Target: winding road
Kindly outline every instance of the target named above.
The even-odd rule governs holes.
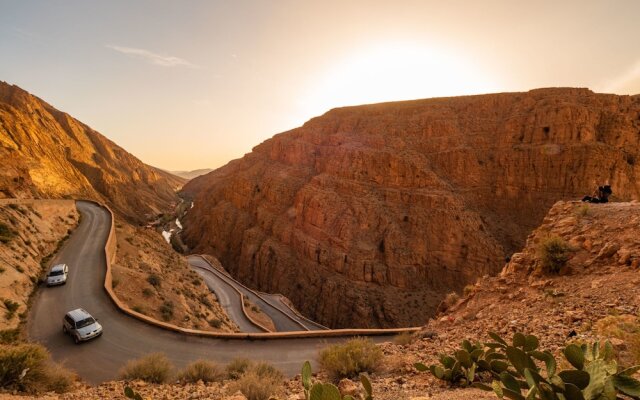
[[[240,293],[256,305],[267,315],[271,318],[277,331],[282,332],[293,331],[326,330],[326,327],[304,318],[294,312],[283,304],[280,297],[260,294],[248,288],[229,276],[213,267],[204,258],[197,256],[188,256],[188,262],[204,279],[207,285],[218,297],[224,299],[221,304],[229,302],[230,306],[225,308],[230,318],[235,321],[243,332],[259,332],[263,330],[245,330],[247,318],[242,312],[241,305]],[[252,329],[256,329],[249,319]]]
[[[55,360],[74,370],[87,382],[95,384],[116,378],[119,370],[127,361],[154,352],[164,352],[178,369],[194,360],[202,358],[224,363],[238,357],[268,361],[290,376],[298,374],[304,360],[315,360],[318,350],[329,344],[344,340],[344,337],[324,338],[295,338],[260,340],[242,340],[209,338],[180,334],[149,325],[119,311],[109,297],[103,287],[106,269],[104,248],[111,224],[111,217],[108,211],[90,202],[78,201],[76,206],[82,215],[82,221],[67,242],[54,258],[53,263],[65,262],[71,267],[68,282],[65,286],[38,289],[27,322],[27,331],[31,340],[39,342],[48,348]],[[84,308],[100,321],[104,328],[103,337],[76,346],[70,337],[62,333],[62,319],[65,313],[78,307]],[[386,337],[377,337],[372,340],[383,341]]]

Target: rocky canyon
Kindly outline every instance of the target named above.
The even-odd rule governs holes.
[[[184,240],[196,252],[214,254],[233,275],[257,289],[285,294],[300,311],[330,327],[383,327],[421,325],[432,315],[445,294],[475,281],[478,276],[499,272],[507,256],[518,250],[555,201],[589,195],[598,184],[611,183],[616,200],[640,199],[640,96],[599,95],[587,89],[551,88],[523,92],[387,103],[334,109],[294,130],[279,134],[255,147],[251,153],[187,184],[182,193],[195,201],[185,220]]]

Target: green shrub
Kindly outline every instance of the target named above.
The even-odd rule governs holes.
[[[241,358],[236,358],[226,365],[225,370],[228,378],[234,380],[238,379],[248,370],[252,363],[249,359]]]
[[[556,236],[550,236],[542,241],[539,246],[538,251],[542,269],[542,272],[547,273],[555,274],[559,273],[569,259],[572,249],[564,239]]]
[[[55,391],[59,393],[67,391],[71,386],[75,378],[72,373],[50,361],[49,353],[43,346],[34,344],[22,344],[17,346],[5,345],[0,346],[0,387],[7,390],[14,390],[33,394],[45,391]]]
[[[14,316],[20,305],[20,304],[9,299],[5,299],[4,298],[3,303],[7,310],[5,314],[6,319],[12,319]]]
[[[252,370],[244,374],[236,381],[230,385],[230,393],[234,393],[239,390],[248,400],[268,400],[281,391],[282,385],[282,381],[276,381],[269,377],[262,377]]]
[[[213,318],[207,321],[211,327],[218,329],[221,328],[222,324],[222,320],[221,320],[217,318]]]
[[[156,274],[153,273],[148,275],[147,280],[148,283],[157,288],[158,287],[160,287],[161,283],[161,277]]]
[[[352,378],[356,377],[363,372],[373,372],[378,368],[383,357],[382,350],[369,339],[365,338],[354,338],[343,343],[330,346],[321,351],[319,357],[319,361],[322,368],[333,378],[337,380],[343,378]]]
[[[8,243],[9,242],[16,236],[16,232],[11,229],[8,225],[3,222],[0,222],[0,242],[4,243]]]
[[[171,376],[173,367],[166,355],[159,353],[153,353],[138,359],[128,361],[126,365],[120,370],[120,379],[131,380],[139,379],[149,383],[166,383]]]
[[[173,302],[169,301],[166,301],[161,305],[160,310],[162,318],[164,321],[168,321],[172,319],[173,318],[174,306]]]
[[[197,360],[188,365],[178,374],[178,378],[181,382],[188,383],[194,383],[200,381],[205,382],[222,382],[226,375],[222,368],[218,364],[204,360]]]

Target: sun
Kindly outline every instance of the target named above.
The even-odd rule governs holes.
[[[302,97],[300,106],[311,115],[318,115],[333,107],[392,101],[485,93],[498,91],[498,87],[489,76],[465,56],[434,46],[403,42],[372,46],[356,52],[329,68],[320,79],[315,79],[307,95]]]

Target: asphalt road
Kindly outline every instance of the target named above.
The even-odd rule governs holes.
[[[143,323],[118,311],[103,289],[105,270],[104,246],[110,227],[110,216],[107,211],[91,203],[79,201],[77,206],[82,215],[82,222],[53,261],[67,263],[70,269],[69,280],[65,286],[39,289],[30,312],[27,328],[30,339],[41,343],[47,347],[55,360],[74,370],[87,382],[95,384],[116,378],[119,370],[127,361],[154,352],[164,352],[178,369],[194,360],[202,358],[224,363],[238,357],[270,362],[289,376],[297,374],[305,360],[314,360],[319,349],[329,344],[344,340],[344,338],[316,338],[261,340],[229,340],[182,335]],[[104,328],[104,333],[100,338],[76,346],[70,337],[62,333],[62,319],[65,313],[77,307],[84,308],[100,321]],[[382,337],[371,338],[377,341],[389,340]]]
[[[257,333],[265,331],[254,324],[245,314],[242,310],[242,301],[238,292],[228,283],[218,278],[215,274],[208,270],[200,268],[193,268],[203,279],[210,290],[215,293],[219,303],[230,319],[239,327],[240,331],[245,332]]]
[[[326,329],[320,325],[306,321],[273,297],[260,295],[246,287],[231,277],[214,268],[201,257],[197,256],[188,256],[188,263],[198,272],[210,279],[205,279],[208,286],[211,281],[216,281],[215,285],[209,286],[219,297],[230,298],[237,297],[237,305],[241,302],[238,293],[234,288],[241,292],[248,299],[255,304],[266,314],[271,318],[277,331],[279,332],[296,331],[319,330]],[[228,315],[237,322],[233,315],[242,314],[242,309],[229,311]],[[241,315],[240,322],[247,317]]]

